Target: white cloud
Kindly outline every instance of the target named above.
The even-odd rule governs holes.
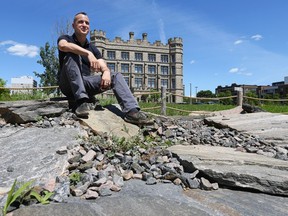
[[[194,64],[196,61],[195,60],[191,60],[190,63],[190,64]]]
[[[236,73],[240,71],[240,69],[238,68],[231,68],[229,71],[229,73]]]
[[[250,72],[246,72],[248,71],[244,68],[240,68],[234,67],[236,68],[231,68],[229,71],[229,73],[238,74],[239,75],[250,76],[254,75]]]
[[[234,43],[234,45],[237,45],[243,43],[243,40],[236,40]]]
[[[37,56],[39,52],[39,48],[37,46],[25,44],[20,43],[10,40],[6,40],[8,41],[2,41],[0,42],[0,46],[8,46],[8,48],[6,48],[6,50],[9,54],[19,56],[29,57],[31,58]]]
[[[260,41],[259,40],[263,39],[262,35],[258,34],[251,36],[251,40],[252,39],[256,41]]]

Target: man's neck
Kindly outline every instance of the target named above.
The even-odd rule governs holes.
[[[85,44],[86,40],[86,35],[81,35],[75,34],[78,41],[82,46]]]

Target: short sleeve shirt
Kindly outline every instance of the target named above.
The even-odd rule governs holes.
[[[78,45],[85,49],[86,49],[92,52],[97,59],[103,58],[100,52],[95,45],[92,44],[86,39],[84,46],[81,46],[81,45],[77,39],[75,34],[72,35],[63,35],[58,38],[57,45],[59,42],[59,41],[63,39],[70,43],[73,43]],[[90,75],[90,63],[87,57],[88,56],[81,56],[82,66],[82,71],[81,71],[83,75]],[[63,66],[64,59],[67,53],[65,52],[63,52],[58,49],[59,54],[59,58],[60,70],[60,72]]]

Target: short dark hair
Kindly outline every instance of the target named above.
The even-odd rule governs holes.
[[[77,15],[81,14],[87,16],[88,16],[87,13],[82,11],[83,12],[80,12],[76,13],[74,17],[74,21],[72,22],[75,22],[76,18]]]

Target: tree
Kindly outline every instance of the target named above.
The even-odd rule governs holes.
[[[52,86],[56,86],[59,84],[58,80],[59,66],[59,62],[58,57],[56,52],[58,48],[54,46],[50,46],[49,42],[46,42],[45,47],[41,47],[40,50],[40,55],[41,59],[36,62],[40,64],[46,69],[43,73],[39,73],[34,71],[35,76],[40,78],[40,86],[43,87]],[[55,89],[45,89],[44,91],[49,94],[55,91]]]
[[[0,89],[0,100],[4,100],[8,98],[9,96],[9,92],[11,92],[7,89]],[[0,79],[0,87],[5,87],[6,83],[6,81],[1,78]]]
[[[233,99],[231,98],[224,98],[226,99],[221,99],[220,102],[221,104],[228,105],[232,105],[233,103]],[[231,91],[226,91],[224,92],[220,92],[218,95],[218,97],[231,97],[232,95]]]
[[[197,97],[209,98],[213,98],[216,96],[211,92],[213,91],[207,90],[202,90],[197,93]]]

